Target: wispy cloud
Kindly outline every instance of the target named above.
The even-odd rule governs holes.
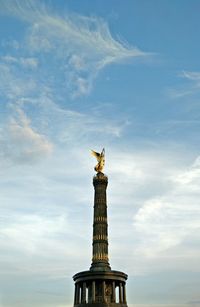
[[[191,95],[199,93],[200,89],[200,72],[188,71],[182,71],[178,76],[186,80],[188,82],[184,85],[180,86],[180,87],[175,89],[171,89],[168,91],[171,98],[180,98]]]
[[[9,63],[0,63],[0,71],[1,69],[0,78],[0,91],[1,89],[0,95],[3,96],[3,100],[7,102],[7,103],[11,101],[17,101],[19,97],[20,98],[25,96],[30,95],[36,90],[36,82],[32,76],[31,77],[27,74],[25,73],[21,74],[21,68],[19,67],[14,67],[13,64],[13,60],[11,64],[11,57]]]
[[[31,52],[37,54],[44,52],[51,54],[51,57],[56,57],[63,60],[62,69],[65,65],[64,71],[66,80],[66,84],[71,92],[72,97],[88,94],[92,87],[93,82],[100,70],[107,65],[114,63],[119,63],[129,58],[142,57],[148,54],[135,47],[129,46],[115,39],[112,35],[107,24],[103,19],[95,17],[87,17],[76,14],[71,14],[68,12],[62,17],[55,14],[42,3],[34,1],[23,1],[23,3],[16,0],[7,2],[1,2],[0,7],[2,11],[15,16],[31,24],[28,34],[26,38]]]
[[[21,57],[19,58],[7,55],[1,57],[2,61],[8,63],[12,63],[22,65],[20,66],[27,68],[25,67],[36,69],[38,66],[38,62],[36,58],[29,58],[31,57],[27,58]]]
[[[45,136],[34,130],[31,126],[30,120],[26,116],[24,112],[20,108],[15,108],[16,115],[15,118],[11,117],[9,122],[4,128],[1,133],[0,138],[1,149],[0,150],[0,155],[3,160],[1,163],[5,160],[10,160],[16,163],[29,163],[48,155],[52,152],[53,146],[47,139]]]
[[[183,77],[187,79],[195,81],[198,86],[200,86],[200,72],[182,71],[184,72],[180,75]]]
[[[47,94],[44,94],[36,98],[22,99],[18,99],[17,104],[21,109],[26,109],[27,105],[32,106],[31,111],[35,110],[38,114],[38,117],[33,119],[33,121],[40,131],[42,131],[50,137],[55,143],[64,145],[70,143],[71,146],[83,144],[86,142],[90,142],[90,140],[98,137],[99,141],[106,138],[120,138],[124,131],[128,125],[127,119],[111,119],[103,118],[101,113],[97,114],[91,109],[89,114],[86,112],[75,111],[72,109],[67,107],[63,108],[54,102],[54,98]],[[31,113],[27,109],[28,116],[31,117]]]

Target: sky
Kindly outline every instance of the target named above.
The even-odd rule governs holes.
[[[127,290],[127,299],[129,307],[200,307],[200,247],[200,67],[199,54],[200,0],[92,0],[39,0],[0,0],[0,273],[0,307],[68,307],[73,305],[74,287],[72,277],[75,273],[90,269],[92,249],[93,188],[92,183],[96,161],[90,154],[90,148],[98,152],[105,146],[106,158],[105,172],[109,181],[107,192],[109,224],[109,258],[112,269],[128,273]]]

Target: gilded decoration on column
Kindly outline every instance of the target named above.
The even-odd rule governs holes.
[[[91,150],[92,155],[95,156],[98,162],[98,164],[94,167],[95,171],[99,173],[100,171],[101,173],[103,169],[105,164],[105,150],[104,147],[101,153],[94,152],[96,151]]]

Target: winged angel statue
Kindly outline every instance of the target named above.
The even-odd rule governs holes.
[[[98,164],[94,167],[95,171],[99,173],[100,171],[101,173],[103,169],[105,164],[105,150],[104,147],[101,153],[94,152],[96,151],[91,150],[92,155],[95,156],[98,162]]]

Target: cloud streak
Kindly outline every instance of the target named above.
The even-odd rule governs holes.
[[[200,90],[200,72],[188,71],[184,71],[178,75],[181,77],[186,80],[187,80],[187,83],[184,87],[183,84],[180,88],[176,89],[173,89],[169,90],[169,93],[170,97],[175,99],[177,98],[181,98],[196,94],[198,94]]]
[[[15,1],[4,2],[0,4],[1,10],[25,21],[31,24],[27,37],[29,49],[37,54],[44,52],[51,54],[55,57],[62,59],[65,64],[65,69],[64,73],[66,78],[66,85],[70,91],[73,98],[87,94],[91,91],[93,83],[100,70],[111,63],[118,63],[123,62],[127,59],[143,57],[148,55],[136,47],[129,46],[113,38],[107,24],[103,19],[95,17],[87,17],[76,14],[67,13],[62,17],[57,15],[46,8],[44,4],[36,1],[21,1]]]
[[[15,57],[7,55],[8,56],[3,56],[1,57],[3,62],[14,64],[16,64],[20,65],[25,68],[29,68],[36,69],[38,66],[38,62],[36,58],[28,58],[20,57],[19,59]]]

